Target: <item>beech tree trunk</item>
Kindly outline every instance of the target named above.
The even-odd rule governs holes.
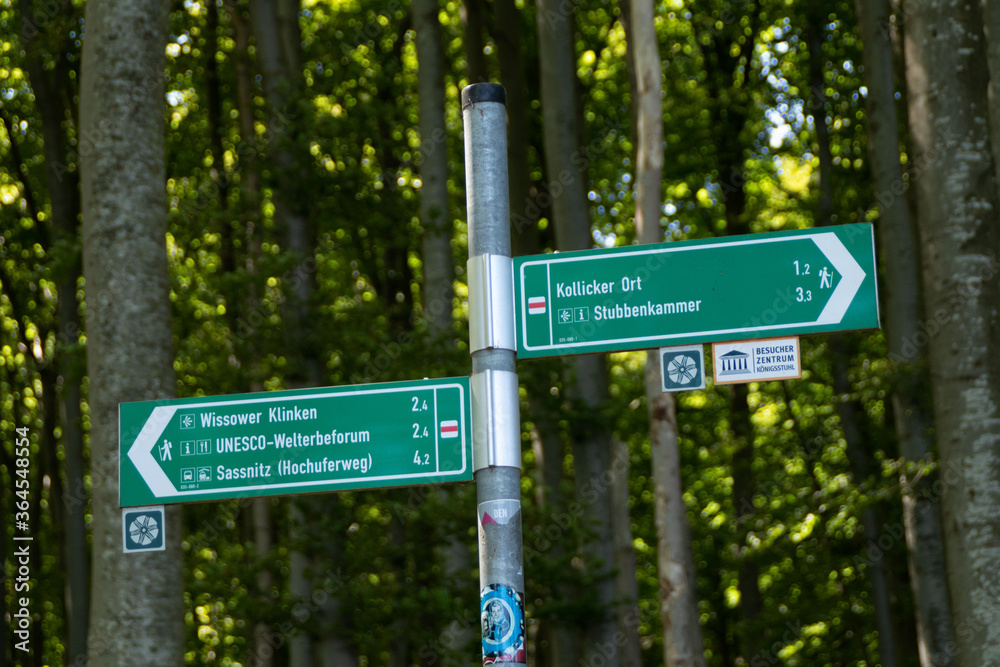
[[[299,63],[300,37],[297,21],[290,18],[290,14],[297,15],[289,6],[294,0],[250,0],[250,13],[268,110],[268,159],[276,175],[272,197],[275,210],[275,217],[283,232],[285,249],[297,254],[301,262],[313,258],[314,244],[308,219],[294,190],[302,180],[302,167],[288,145],[287,129],[292,98],[298,91],[301,81],[301,67]],[[297,351],[297,359],[291,370],[290,386],[317,386],[320,376],[320,365],[314,345],[307,334],[310,330],[308,308],[314,284],[314,271],[300,271],[292,284],[284,315],[286,322],[285,335],[289,349]]]
[[[66,480],[60,500],[66,509],[65,553],[75,555],[66,562],[67,575],[66,602],[68,632],[67,663],[85,659],[88,627],[90,547],[87,543],[85,514],[87,495],[84,479],[83,434],[80,373],[73,370],[77,365],[70,350],[78,344],[82,330],[77,299],[77,286],[82,266],[75,260],[64,272],[57,285],[57,335],[56,362],[61,379],[58,395],[64,457],[63,466]],[[52,36],[46,31],[23,38],[29,76],[42,121],[45,157],[45,176],[50,202],[50,237],[53,244],[76,244],[79,232],[80,201],[78,192],[79,180],[78,171],[68,171],[63,163],[67,154],[67,138],[63,126],[70,115],[62,89],[72,89],[69,66],[65,59],[58,59],[52,73],[46,70],[39,52],[39,34],[44,34],[46,43],[55,41],[61,48],[63,36]],[[20,0],[21,17],[29,25],[37,25],[30,1]]]
[[[529,393],[528,398],[531,408],[531,413],[539,415],[532,437],[532,446],[536,459],[538,472],[536,498],[537,506],[551,516],[565,510],[565,500],[561,489],[566,448],[557,424],[553,423],[551,407],[546,405],[538,393]],[[540,667],[564,664],[575,654],[577,642],[571,628],[559,619],[541,618],[535,627],[535,633],[529,644],[529,662]],[[524,566],[528,572],[536,569],[540,561],[562,562],[567,552],[567,545],[561,540],[551,540],[544,534],[547,526],[538,526],[524,533]],[[565,598],[572,592],[562,590],[564,584],[554,583],[552,591],[554,597]]]
[[[289,42],[293,25],[288,22],[287,0],[249,0],[250,17],[268,111],[268,160],[276,177],[272,197],[276,219],[283,233],[284,250],[297,253],[303,258],[312,254],[306,217],[294,206],[295,199],[290,186],[296,172],[294,155],[287,149],[285,116],[293,84],[297,83],[299,71],[293,68],[298,59],[297,41]],[[291,387],[317,386],[318,382],[318,367],[311,355],[306,334],[308,328],[308,304],[312,286],[311,279],[300,279],[293,285],[283,310],[284,333],[294,360],[289,381]],[[300,551],[294,549],[289,556],[289,592],[300,600],[307,600],[311,593],[310,583],[304,572],[310,559]],[[290,667],[309,667],[313,662],[312,636],[305,632],[297,632],[287,638]],[[291,499],[287,505],[290,539],[294,543],[300,538],[298,499]],[[268,646],[259,644],[255,648],[256,656],[262,660],[270,660]],[[262,542],[256,545],[263,554],[271,545]],[[255,538],[262,534],[255,530]]]
[[[837,410],[842,428],[855,486],[862,487],[869,478],[870,470],[868,453],[869,449],[862,441],[859,423],[861,409],[856,400],[851,398],[852,388],[849,381],[849,356],[842,336],[831,336],[830,348],[834,363],[834,394],[837,398]],[[879,662],[884,667],[895,667],[898,663],[895,635],[890,604],[885,558],[868,558],[865,573],[869,580],[878,634]],[[876,505],[872,504],[862,510],[863,540],[859,547],[871,540],[878,540],[884,529],[885,523],[881,520]]]
[[[540,0],[537,5],[545,163],[551,194],[557,246],[562,250],[577,250],[591,247],[592,241],[586,186],[586,173],[571,158],[579,146],[581,127],[573,40],[574,33],[571,9],[553,0]],[[581,520],[593,529],[594,537],[582,546],[584,567],[592,580],[598,609],[586,623],[578,657],[585,664],[601,663],[613,667],[619,665],[620,654],[616,642],[616,624],[614,616],[614,548],[609,485],[601,481],[610,466],[610,432],[606,425],[595,422],[580,425],[573,437],[572,448],[578,501],[583,507]],[[604,355],[586,355],[575,358],[575,377],[570,392],[582,412],[596,414],[607,397],[607,374]],[[555,656],[558,665],[577,664],[566,656]]]
[[[463,0],[461,11],[462,24],[464,29],[463,42],[465,49],[467,79],[469,84],[485,82],[489,79],[483,40],[484,28],[482,0]]]
[[[629,486],[630,456],[629,445],[616,436],[612,438],[613,451],[611,469],[612,477],[611,484],[615,555],[617,612],[616,616],[618,645],[621,667],[642,667],[641,646],[639,633],[640,617],[636,559],[629,508],[630,491]]]
[[[88,650],[91,667],[125,667],[137,664],[168,667],[182,667],[185,653],[180,506],[168,506],[165,513],[165,551],[123,554],[118,481],[118,407],[120,402],[168,398],[175,395],[168,271],[165,238],[167,228],[164,150],[164,77],[169,5],[167,1],[93,0],[87,3],[80,100],[81,155],[84,275],[86,279],[87,341],[93,494],[93,590]]]
[[[531,186],[528,150],[530,143],[527,113],[528,105],[522,47],[520,14],[513,0],[494,0],[495,40],[497,44],[501,82],[505,87],[507,98],[508,136],[509,207],[511,218],[511,232],[512,252],[514,256],[532,254],[540,252],[537,227],[538,207],[531,198]]]
[[[994,164],[996,185],[1000,188],[1000,0],[981,0],[983,9],[983,24],[986,41],[986,52],[989,75],[988,94],[990,137],[992,145],[992,153]]]
[[[268,108],[268,160],[276,177],[272,196],[276,218],[283,232],[284,249],[295,254],[300,264],[296,276],[288,287],[288,298],[283,311],[284,335],[288,348],[295,351],[288,385],[292,388],[320,386],[322,378],[322,363],[310,321],[310,304],[315,284],[315,271],[309,268],[314,259],[315,241],[309,218],[301,203],[304,199],[297,193],[307,168],[299,158],[306,153],[302,145],[296,154],[288,133],[289,117],[294,114],[295,99],[302,87],[301,36],[298,22],[299,0],[250,0],[250,14]],[[327,650],[336,655],[351,644],[342,631],[341,617],[320,616],[318,633],[297,632],[288,638],[290,667],[307,667],[333,659],[320,652]],[[302,518],[304,514],[322,515],[336,500],[327,495],[290,500],[287,506],[291,542],[296,543],[303,539],[304,533]],[[309,554],[294,549],[289,555],[289,592],[302,601],[311,601],[314,591],[321,589],[321,582],[312,582],[306,572],[312,560]],[[336,606],[332,605],[326,609],[336,611]]]
[[[729,387],[730,436],[732,444],[733,503],[736,517],[735,538],[732,548],[733,560],[738,572],[738,585],[740,593],[738,630],[739,650],[746,662],[752,661],[754,657],[762,654],[773,641],[773,628],[761,627],[760,618],[763,609],[763,602],[759,584],[759,568],[756,555],[748,538],[753,530],[756,517],[756,510],[753,500],[756,490],[753,471],[754,447],[754,430],[748,398],[748,387],[744,384],[736,384]],[[741,189],[737,194],[741,199],[746,195]]]
[[[806,24],[806,38],[808,54],[808,66],[812,108],[811,112],[817,137],[820,188],[817,194],[816,215],[816,226],[830,224],[833,216],[833,190],[831,177],[833,173],[833,157],[830,142],[830,134],[826,122],[826,86],[824,74],[824,67],[826,60],[822,47],[824,40],[824,11],[821,3],[809,3]]]
[[[723,194],[727,235],[748,234],[746,178],[744,174],[746,147],[742,137],[748,123],[752,104],[749,86],[740,82],[745,63],[753,59],[757,27],[761,22],[759,2],[747,8],[747,27],[732,21],[700,47],[706,66],[707,81],[712,100],[710,108],[717,131],[718,172]],[[756,515],[752,500],[758,488],[751,464],[754,457],[752,416],[747,402],[748,390],[745,385],[733,385],[729,390],[732,447],[733,499],[736,511],[735,542],[733,554],[734,567],[738,570],[738,585],[740,593],[739,613],[732,615],[737,631],[732,651],[746,660],[756,659],[768,644],[773,632],[772,628],[761,628],[759,623],[763,608],[756,555],[746,542]]]
[[[439,15],[440,8],[437,0],[414,0],[412,6],[413,25],[416,32],[416,46],[418,65],[418,89],[419,123],[421,142],[419,167],[421,180],[420,197],[421,223],[423,230],[423,299],[424,315],[432,335],[444,335],[450,328],[452,319],[453,277],[453,260],[451,248],[451,221],[449,216],[447,183],[448,169],[444,100],[444,80],[445,64]]]
[[[253,498],[251,506],[251,523],[254,548],[258,561],[263,561],[268,558],[272,547],[272,529],[269,505],[270,498]],[[266,623],[259,621],[254,624],[253,633],[253,645],[248,649],[247,662],[248,667],[272,667],[274,663],[274,648],[269,640],[272,628]],[[273,575],[269,567],[262,567],[256,578],[257,589],[264,601],[272,602],[271,590],[273,586]]]
[[[664,636],[664,664],[670,667],[705,665],[703,642],[698,618],[692,545],[680,473],[675,400],[673,395],[662,391],[658,351],[650,350],[647,355],[646,372],[646,392],[650,415],[650,435],[655,497],[654,510],[658,541],[658,566],[660,585],[660,607]],[[663,158],[662,68],[656,38],[652,0],[631,0],[629,15],[631,36],[630,53],[634,65],[636,89],[633,93],[637,125],[637,149],[635,222],[639,239],[644,243],[662,242],[660,223],[661,189]]]
[[[989,78],[984,43],[982,6],[978,3],[956,4],[939,0],[930,0],[910,7],[905,32],[909,117],[915,164],[924,168],[914,179],[923,262],[926,318],[924,333],[914,344],[929,343],[936,426],[941,461],[942,515],[950,599],[954,622],[957,664],[966,667],[1000,664],[1000,628],[997,624],[997,593],[1000,589],[1000,526],[996,521],[1000,508],[1000,371],[1000,219],[988,117],[987,86]]]
[[[819,184],[814,225],[819,228],[833,224],[834,207],[833,166],[829,129],[826,123],[827,100],[824,67],[826,60],[822,47],[824,40],[822,12],[814,4],[808,14],[807,42],[809,58],[809,75],[813,121],[816,132],[819,161]],[[834,364],[834,393],[839,397],[837,408],[856,485],[862,486],[868,476],[867,451],[860,439],[859,409],[850,398],[852,390],[848,376],[852,353],[845,335],[835,334],[829,338],[829,348]],[[875,612],[880,661],[883,667],[895,667],[898,663],[889,592],[884,559],[869,560],[866,573],[870,583],[870,593]],[[870,506],[863,510],[862,521],[865,539],[877,539],[882,525],[876,507]]]
[[[661,395],[650,401],[652,467],[654,482],[654,517],[658,539],[658,563],[661,611],[664,637],[664,664],[668,667],[702,667],[706,664],[697,611],[697,601],[690,529],[682,493],[681,467],[678,447],[676,409],[672,395],[661,391],[662,384],[658,353],[649,352],[647,357],[646,388],[647,396]]]
[[[891,397],[896,431],[903,462],[900,481],[903,489],[903,511],[911,586],[915,600],[918,650],[922,667],[953,667],[955,656],[946,649],[953,644],[952,617],[948,596],[941,524],[940,499],[934,488],[938,474],[916,474],[934,459],[930,415],[921,398],[931,393],[926,372],[927,350],[913,344],[920,330],[920,272],[916,232],[906,197],[899,150],[892,44],[882,37],[880,26],[888,25],[891,9],[887,0],[855,0],[863,46],[865,79],[868,89],[866,104],[870,165],[879,204],[879,226],[883,267],[883,310],[886,320],[885,332],[890,360],[897,377]]]

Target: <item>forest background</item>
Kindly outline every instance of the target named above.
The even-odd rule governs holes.
[[[461,89],[469,83],[498,80],[507,90],[512,244],[516,255],[864,222],[875,223],[883,330],[803,338],[803,378],[662,395],[643,351],[521,362],[522,498],[530,661],[536,665],[1000,665],[1000,305],[998,197],[1000,10],[992,0],[951,3],[940,0],[560,0],[183,0],[0,0],[0,340],[2,520],[5,613],[0,663],[26,665],[466,665],[479,659],[475,488],[467,485],[204,503],[168,508],[169,545],[159,554],[122,554],[117,486],[118,402],[469,374]],[[25,524],[31,528],[27,605],[19,581]],[[18,647],[21,608],[30,616],[30,652]]]

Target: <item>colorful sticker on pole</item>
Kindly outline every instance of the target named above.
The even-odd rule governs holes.
[[[481,613],[483,665],[493,665],[501,663],[526,663],[525,628],[523,595],[507,585],[492,584],[481,591]]]
[[[502,499],[483,502],[478,504],[479,523],[481,528],[486,525],[493,524],[506,525],[517,516],[520,511],[520,501],[515,499]]]

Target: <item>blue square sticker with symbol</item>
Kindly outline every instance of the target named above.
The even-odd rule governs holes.
[[[123,539],[123,553],[129,553],[147,551],[165,551],[165,528],[164,505],[133,508],[124,509],[122,515]]]
[[[706,387],[704,356],[703,344],[660,348],[660,367],[662,378],[661,388],[665,392],[675,392],[702,389]]]

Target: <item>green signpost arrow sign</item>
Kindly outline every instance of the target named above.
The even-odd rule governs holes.
[[[446,379],[260,393],[230,396],[124,403],[120,405],[120,503],[122,507],[230,498],[467,481],[472,481],[472,435],[469,378]]]
[[[521,358],[639,349],[670,345],[875,328],[879,327],[872,224],[856,224],[812,229],[515,258],[514,266],[517,355]]]

